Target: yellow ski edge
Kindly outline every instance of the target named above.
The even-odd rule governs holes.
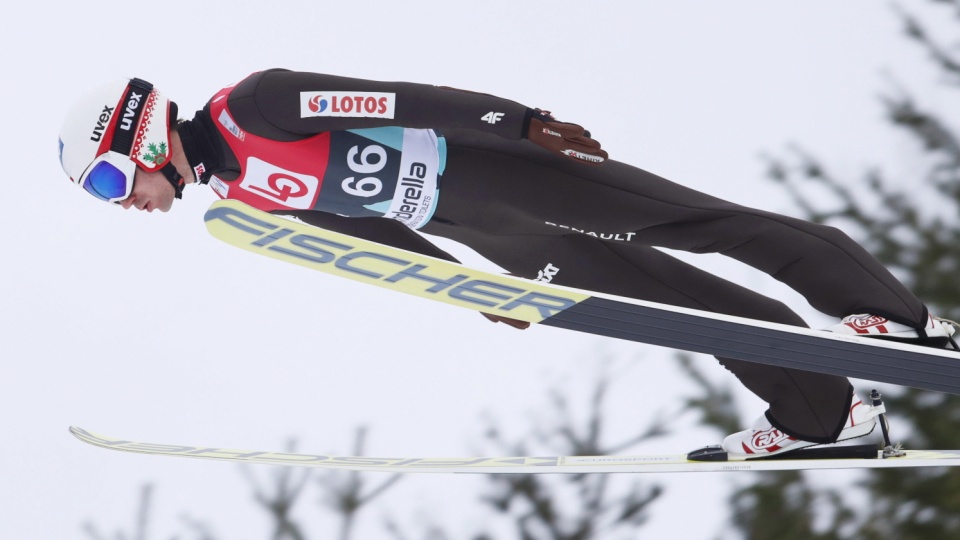
[[[326,230],[305,223],[266,213],[235,200],[221,200],[213,203],[204,216],[206,226],[211,235],[229,244],[251,252],[334,275],[470,309],[534,323],[538,323],[587,299],[590,295],[571,290],[547,286],[533,281],[481,271],[458,264]]]

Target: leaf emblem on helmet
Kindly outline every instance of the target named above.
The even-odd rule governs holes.
[[[142,159],[145,161],[149,161],[157,165],[161,165],[166,161],[167,146],[165,142],[160,142],[159,144],[151,143],[148,146],[148,151],[144,154]]]

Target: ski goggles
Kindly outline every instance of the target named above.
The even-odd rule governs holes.
[[[84,173],[79,182],[83,189],[98,199],[108,202],[117,203],[128,198],[132,191],[137,165],[128,156],[112,150],[97,157]]]

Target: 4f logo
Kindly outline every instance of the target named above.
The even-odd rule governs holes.
[[[560,270],[559,268],[555,266],[551,263],[547,263],[549,264],[542,270],[538,272],[538,277],[534,281],[542,282],[547,283],[551,282],[553,278]]]
[[[481,117],[481,120],[486,122],[492,125],[498,123],[505,115],[505,113],[491,111]]]

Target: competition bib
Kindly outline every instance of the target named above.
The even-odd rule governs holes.
[[[227,182],[214,176],[209,183],[220,198],[239,200],[262,210],[317,210],[349,217],[384,217],[397,220],[414,229],[419,229],[429,221],[435,211],[439,189],[439,179],[445,166],[446,152],[445,140],[433,130],[396,127],[386,127],[321,133],[298,141],[275,141],[247,133],[235,123],[226,106],[226,98],[211,102],[211,113],[221,134],[235,154],[241,167],[241,174],[236,180]]]
[[[351,217],[380,216],[398,220],[415,229],[422,227],[433,216],[445,152],[444,139],[431,130],[387,127],[330,133],[329,159],[325,176],[315,208]]]

